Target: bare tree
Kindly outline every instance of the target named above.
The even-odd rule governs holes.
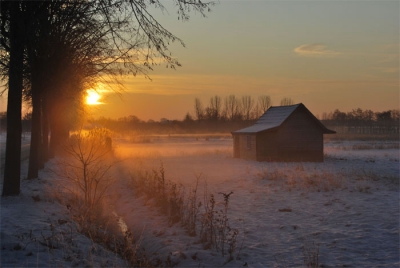
[[[216,95],[210,99],[210,104],[206,111],[208,119],[215,120],[219,120],[221,115],[222,103],[221,97],[217,95]]]
[[[281,106],[285,106],[292,105],[294,104],[294,100],[288,97],[284,97],[281,101],[280,104]]]
[[[77,193],[77,198],[82,198],[88,209],[92,208],[104,198],[109,188],[114,180],[108,173],[111,168],[118,162],[112,156],[112,149],[107,143],[107,139],[109,135],[108,131],[104,129],[94,129],[85,134],[80,131],[71,138],[65,145],[65,151],[68,157],[59,161],[58,166],[60,170],[56,170],[56,174],[67,180],[65,186],[68,191],[72,193]]]
[[[183,120],[183,122],[188,123],[190,123],[194,121],[192,115],[188,112],[187,112]]]
[[[325,120],[331,120],[332,118],[332,113],[323,112],[322,114],[322,118],[320,119]]]
[[[30,22],[26,47],[27,53],[27,65],[30,76],[30,96],[32,100],[32,123],[30,154],[28,173],[28,178],[34,178],[38,176],[38,168],[43,167],[48,155],[48,133],[51,128],[50,152],[54,152],[55,145],[60,141],[63,136],[65,141],[69,135],[70,122],[69,118],[81,104],[84,81],[90,77],[99,73],[98,59],[108,57],[110,49],[106,45],[104,38],[100,38],[103,24],[91,16],[86,15],[88,7],[77,2],[65,3],[58,1],[45,1],[43,2],[30,2],[26,3],[27,12],[26,16]],[[74,24],[73,29],[68,29],[68,24]]]
[[[105,44],[114,49],[106,50],[108,54],[93,58],[98,60],[93,63],[94,68],[83,69],[99,74],[98,78],[108,74],[114,76],[118,73],[122,74],[131,73],[135,75],[141,73],[147,76],[147,70],[152,70],[152,66],[158,64],[161,57],[168,67],[174,68],[181,65],[176,59],[172,57],[168,47],[171,43],[176,41],[184,46],[184,42],[162,26],[150,13],[151,8],[165,10],[161,0],[123,0],[55,1],[36,2],[26,1],[1,2],[1,26],[1,46],[8,52],[1,56],[1,67],[3,71],[8,69],[9,105],[8,119],[9,124],[8,135],[14,135],[7,137],[6,158],[6,164],[5,175],[3,191],[4,195],[19,194],[20,171],[19,160],[20,155],[22,83],[23,69],[20,63],[23,59],[24,48],[28,44],[33,48],[40,49],[46,39],[56,33],[63,37],[71,37],[70,33],[81,33],[71,35],[75,38],[61,38],[65,44],[68,49],[84,46],[87,40],[98,40],[97,44]],[[31,85],[32,102],[34,107],[33,119],[35,126],[33,142],[37,143],[41,141],[40,131],[43,121],[41,117],[44,97],[42,80],[39,75],[30,79]],[[211,8],[212,2],[204,3],[199,0],[174,0],[179,19],[188,20],[190,12],[195,11],[203,15]],[[83,31],[85,23],[82,17],[102,27],[95,27],[96,31]],[[77,63],[76,53],[68,54],[73,63]],[[34,31],[23,31],[23,24],[33,27]],[[95,51],[97,47],[79,49],[88,53]],[[41,11],[40,16],[33,16],[33,12],[21,12],[27,9],[31,11]],[[38,51],[27,49],[30,54],[37,58]],[[28,43],[23,41],[27,32],[31,38]],[[83,80],[78,79],[78,88],[83,89],[82,84]],[[77,7],[82,13],[70,12]],[[67,103],[63,102],[60,107],[71,107]],[[31,156],[38,155],[38,150],[34,149]],[[53,43],[53,50],[59,48]],[[88,73],[84,72],[84,77],[89,77]],[[48,71],[51,65],[45,65]],[[75,94],[73,98],[78,98],[79,94]],[[37,41],[32,45],[32,40]],[[32,176],[36,173],[33,169]],[[50,59],[46,53],[46,59]]]
[[[262,95],[258,97],[258,104],[259,104],[263,114],[264,113],[269,109],[268,108],[272,106],[272,102],[270,96],[266,95]]]
[[[363,120],[367,121],[368,122],[374,121],[375,119],[375,115],[373,111],[371,110],[365,110],[363,113]]]
[[[251,119],[256,119],[260,118],[260,117],[263,113],[261,107],[260,109],[260,104],[257,102],[254,107],[253,110],[253,111],[251,115]]]
[[[224,98],[224,112],[227,118],[227,119],[232,121],[238,118],[238,116],[240,113],[240,105],[239,101],[236,97],[235,95],[230,95]]]
[[[205,113],[202,102],[201,101],[199,98],[195,98],[195,114],[197,121],[200,121],[204,119],[204,113]]]
[[[245,120],[250,120],[250,116],[254,105],[254,101],[250,95],[245,95],[247,96],[242,96],[241,101],[241,105],[243,113],[243,115]]]

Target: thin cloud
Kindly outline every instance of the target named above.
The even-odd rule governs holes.
[[[328,49],[325,45],[316,43],[312,44],[305,44],[295,48],[293,51],[298,55],[301,56],[327,57],[331,57],[339,55],[340,53],[336,51]]]

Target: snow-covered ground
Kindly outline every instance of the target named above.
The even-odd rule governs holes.
[[[399,267],[399,150],[395,143],[371,142],[330,141],[325,144],[325,163],[265,163],[232,158],[232,139],[220,139],[198,140],[188,138],[179,140],[155,140],[151,143],[137,144],[115,141],[116,154],[126,159],[115,167],[114,173],[118,180],[114,188],[118,193],[115,203],[115,211],[122,218],[133,233],[134,239],[139,240],[150,257],[166,260],[168,256],[177,267],[293,267],[304,266],[304,252],[319,251],[319,263],[327,267]],[[39,179],[31,181],[22,180],[22,194],[17,197],[1,198],[1,267],[34,266],[40,267],[71,266],[124,266],[123,262],[113,254],[106,251],[75,231],[75,225],[70,220],[67,208],[47,198],[44,189],[48,190],[55,175],[48,170],[54,163],[50,162],[42,172]],[[179,223],[171,226],[166,218],[144,198],[135,198],[133,190],[129,188],[130,171],[159,169],[161,162],[165,170],[166,179],[191,187],[199,175],[206,180],[209,193],[214,193],[218,201],[222,200],[221,192],[228,193],[232,190],[228,213],[230,225],[239,230],[237,249],[231,262],[214,250],[204,249],[198,238],[188,236]]]

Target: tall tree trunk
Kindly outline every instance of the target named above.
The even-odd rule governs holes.
[[[11,2],[10,15],[10,52],[9,75],[8,101],[7,106],[7,134],[5,159],[4,180],[2,195],[5,196],[14,195],[18,195],[20,191],[21,143],[21,134],[22,128],[21,119],[23,76],[23,62],[24,42],[23,38],[24,32],[23,22],[19,5],[19,1]]]
[[[48,153],[49,141],[48,137],[49,133],[49,121],[48,117],[49,113],[48,108],[48,100],[47,95],[48,94],[44,93],[42,99],[42,135],[41,154],[41,160],[39,164],[39,168],[43,168],[44,167],[44,163],[47,162],[48,158],[49,158]]]
[[[32,118],[31,137],[30,154],[29,156],[28,179],[38,178],[38,175],[40,156],[40,147],[42,140],[41,129],[42,131],[41,118],[41,105],[40,88],[39,90],[40,84],[37,80],[33,78],[31,87],[32,93]]]
[[[65,117],[65,105],[62,100],[56,100],[53,97],[53,102],[50,104],[49,102],[49,116],[50,134],[51,132],[49,147],[49,157],[54,157],[59,151],[62,144],[68,139],[69,135],[69,131]]]
[[[61,137],[59,127],[59,123],[60,119],[59,114],[59,106],[58,108],[54,101],[53,103],[48,103],[49,105],[48,110],[49,108],[49,120],[50,132],[49,153],[49,157],[51,158],[55,157],[57,148],[59,143],[60,143]]]
[[[22,90],[23,85],[22,81],[23,63],[24,48],[23,35],[23,22],[21,19],[21,13],[18,2],[11,3],[10,16],[10,66],[8,79],[9,79],[7,111],[7,136],[4,173],[3,196],[12,195],[18,195],[20,191],[21,159],[21,138],[22,126],[21,122]]]
[[[49,123],[50,137],[48,151],[48,157],[50,158],[54,158],[55,156],[55,146],[56,142],[55,140],[57,136],[55,132],[56,132],[55,122],[54,116],[54,112],[55,112],[52,104],[48,103],[48,109],[49,115],[48,113]]]

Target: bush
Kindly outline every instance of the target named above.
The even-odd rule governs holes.
[[[154,199],[154,205],[157,206],[164,215],[168,216],[171,224],[180,222],[190,236],[195,236],[199,233],[200,239],[205,248],[213,248],[222,253],[222,257],[229,253],[230,259],[233,260],[233,255],[236,250],[238,230],[230,227],[228,218],[229,200],[233,192],[227,193],[220,193],[223,197],[223,202],[218,205],[212,193],[208,199],[207,187],[206,182],[204,188],[204,206],[198,197],[198,190],[201,174],[196,176],[196,183],[189,191],[187,195],[185,189],[182,185],[165,180],[165,171],[162,163],[159,170],[152,170],[152,172],[137,172],[131,175],[131,186],[135,191],[138,196],[143,195],[150,199]],[[204,210],[202,214],[200,211],[202,206]]]
[[[115,165],[117,161],[112,158],[112,149],[110,145],[110,133],[104,129],[95,129],[85,133],[80,131],[72,136],[64,146],[65,157],[60,160],[58,164],[59,170],[58,175],[71,183],[65,185],[69,191],[79,193],[84,203],[88,208],[92,208],[96,204],[102,201],[106,194],[108,189],[114,180],[107,174],[111,167]]]
[[[53,191],[52,195],[61,202],[66,204],[71,214],[72,219],[78,224],[78,231],[90,238],[94,242],[100,244],[109,250],[119,255],[132,266],[137,267],[152,267],[151,263],[145,253],[140,247],[140,241],[136,245],[128,228],[122,234],[117,220],[118,216],[111,213],[112,209],[106,206],[104,200],[108,195],[108,191],[114,180],[109,174],[110,169],[119,161],[114,158],[112,153],[110,133],[104,129],[95,129],[88,132],[79,132],[73,135],[65,145],[64,148],[65,156],[58,161],[56,173],[62,180],[61,187],[65,190],[60,193]]]

